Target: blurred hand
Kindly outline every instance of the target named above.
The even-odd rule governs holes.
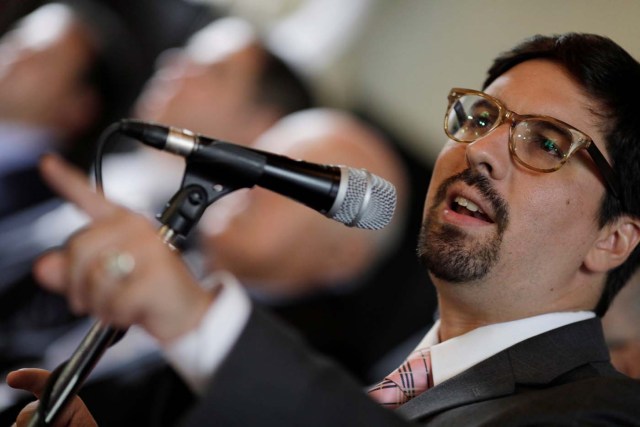
[[[55,191],[87,213],[92,220],[90,225],[70,238],[63,248],[47,254],[36,263],[33,271],[44,288],[67,295],[72,310],[77,314],[89,313],[102,320],[117,327],[125,328],[133,324],[139,324],[162,343],[166,343],[184,334],[197,326],[213,299],[213,295],[203,290],[193,277],[178,255],[172,251],[161,241],[154,226],[144,217],[133,213],[106,200],[94,192],[84,174],[55,156],[46,156],[41,163],[41,171],[45,180]]]
[[[46,383],[50,375],[48,371],[37,369],[22,369],[8,374],[7,379],[7,384],[13,388],[29,391],[39,398],[46,385]],[[79,397],[75,396],[59,414],[55,422],[51,427],[95,427],[97,425],[87,408]],[[39,402],[32,402],[25,406],[18,415],[14,426],[18,427],[27,426],[36,410],[37,406]]]

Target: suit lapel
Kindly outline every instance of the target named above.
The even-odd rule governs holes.
[[[508,395],[515,394],[517,384],[546,384],[561,375],[577,367],[593,361],[607,361],[608,353],[603,340],[599,319],[590,319],[562,327],[531,338],[515,345],[497,354],[411,400],[397,410],[400,415],[408,419],[414,419],[432,416],[447,409]]]
[[[560,376],[582,365],[593,362],[605,362],[609,360],[609,354],[605,344],[599,319],[594,318],[564,326],[524,341],[507,350],[511,361],[515,378],[517,383],[527,385],[535,385],[548,384]]]
[[[498,354],[431,389],[406,403],[397,410],[400,415],[408,419],[414,419],[432,415],[451,408],[513,393],[515,380],[512,374],[508,356],[504,351]]]

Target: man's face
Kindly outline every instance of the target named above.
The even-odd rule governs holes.
[[[42,7],[24,19],[0,40],[0,114],[4,119],[54,127],[64,125],[60,117],[66,106],[72,107],[75,99],[81,95],[86,85],[83,80],[94,58],[94,53],[87,33],[67,7],[53,4]]]
[[[632,277],[615,298],[602,319],[602,323],[605,337],[610,353],[611,361],[616,369],[633,378],[640,379],[640,278],[640,270]]]
[[[605,189],[593,162],[584,149],[574,156],[558,171],[551,173],[538,173],[525,168],[513,160],[508,149],[509,125],[504,124],[491,133],[470,144],[448,141],[437,159],[425,205],[425,219],[419,248],[423,259],[433,276],[446,282],[494,283],[498,286],[509,284],[519,297],[533,296],[540,292],[562,292],[559,286],[570,281],[580,268],[585,255],[595,239],[598,229],[596,217]],[[548,61],[532,60],[518,65],[493,82],[487,89],[487,93],[503,101],[509,109],[520,114],[546,115],[562,120],[590,135],[601,150],[605,152],[601,133],[595,115],[589,111],[597,111],[597,107],[566,74],[561,67]]]
[[[224,30],[211,27],[206,29],[195,36],[185,49],[166,53],[164,60],[145,88],[136,106],[136,115],[143,119],[169,124],[237,143],[244,143],[242,129],[247,126],[249,116],[255,106],[254,96],[261,64],[261,55],[255,46],[248,41],[227,40],[237,35],[233,34],[220,35]]]

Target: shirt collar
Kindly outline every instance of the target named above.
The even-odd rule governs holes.
[[[512,321],[488,325],[477,328],[460,336],[441,342],[438,337],[440,321],[438,320],[416,348],[430,347],[434,386],[460,373],[503,350],[529,338],[569,324],[595,317],[595,313],[588,311],[580,311],[578,312],[567,312],[549,313]]]

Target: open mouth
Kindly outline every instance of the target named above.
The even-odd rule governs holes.
[[[452,210],[460,215],[464,215],[472,217],[489,223],[495,222],[475,203],[462,196],[456,196],[452,201],[450,205]]]

